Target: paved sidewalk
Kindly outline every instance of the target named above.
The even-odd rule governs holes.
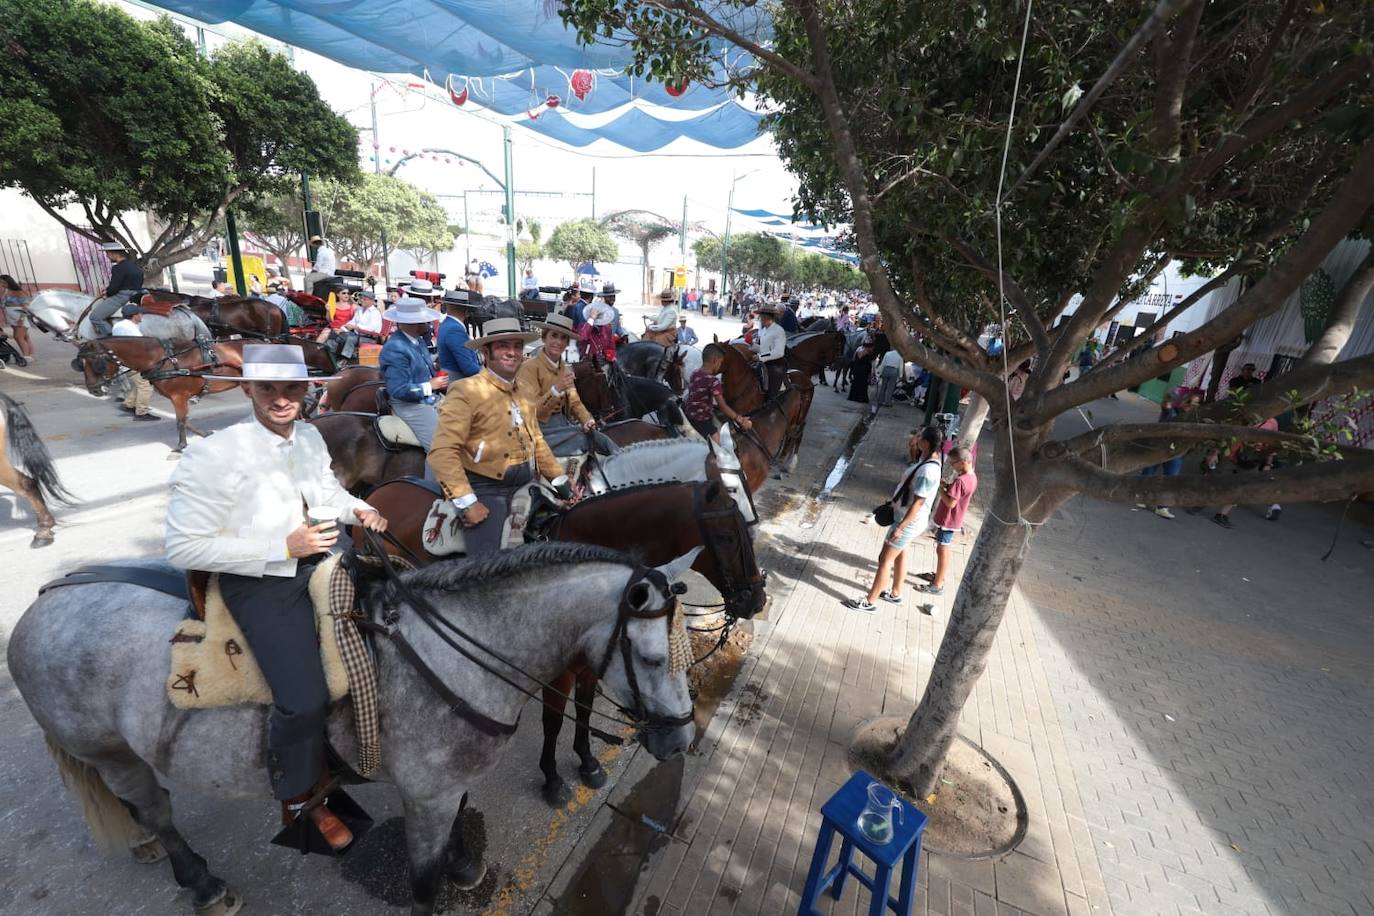
[[[885,605],[873,616],[847,610],[839,602],[868,584],[883,531],[863,520],[868,509],[885,498],[903,465],[904,433],[915,420],[912,410],[900,407],[877,418],[839,493],[817,520],[818,536],[806,548],[807,566],[789,600],[773,614],[772,626],[756,635],[752,659],[741,673],[733,714],[719,716],[702,749],[708,760],[682,794],[686,803],[674,832],[678,838],[651,866],[639,894],[637,912],[648,914],[795,913],[819,824],[819,806],[849,776],[844,753],[858,724],[877,715],[908,715],[918,699],[943,632],[944,617],[921,615],[916,606],[925,598],[908,586],[902,606]],[[962,720],[961,731],[993,753],[1011,772],[1027,798],[1032,823],[1025,843],[1001,862],[969,862],[923,854],[917,901],[918,913],[1105,913],[1108,897],[1070,765],[1068,751],[1032,630],[1036,621],[1023,601],[1010,608],[988,668]],[[868,912],[869,892],[853,884],[832,913]],[[933,568],[933,541],[923,540],[914,550],[912,572]],[[968,536],[955,543],[957,577],[973,539]],[[953,590],[935,602],[947,609]]]
[[[1354,519],[1343,527],[1330,563],[1318,559],[1332,540],[1338,515],[1328,507],[1290,506],[1276,525],[1253,509],[1238,509],[1230,532],[1180,511],[1176,520],[1077,498],[1037,535],[988,665],[960,728],[1003,762],[1027,797],[1031,824],[1025,843],[1002,861],[969,863],[923,854],[916,912],[946,914],[1362,914],[1374,912],[1374,747],[1374,609],[1374,555],[1359,544],[1370,537]],[[673,836],[643,870],[632,911],[646,915],[795,913],[818,827],[820,805],[848,776],[843,753],[857,724],[876,715],[908,715],[920,695],[945,623],[917,612],[916,594],[869,617],[842,608],[838,602],[868,584],[882,533],[862,518],[881,499],[902,466],[901,442],[914,414],[901,410],[877,419],[836,499],[816,518],[817,536],[795,544],[806,565],[793,592],[759,631],[735,691],[685,770]],[[1153,415],[1137,398],[1093,404],[1093,422]],[[821,912],[867,913],[869,892],[851,883],[844,899]],[[934,547],[926,540],[915,548],[912,572],[930,568]],[[956,544],[956,578],[971,545],[971,536]],[[936,601],[947,610],[953,592]]]

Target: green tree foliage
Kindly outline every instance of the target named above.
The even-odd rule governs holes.
[[[522,271],[532,269],[534,262],[543,257],[543,246],[536,240],[519,240],[516,246],[516,259]]]
[[[969,559],[925,693],[886,767],[921,798],[934,791],[963,706],[982,671],[1034,530],[1078,492],[1126,504],[1199,505],[1344,498],[1374,488],[1374,453],[1346,448],[1336,462],[1309,433],[1264,435],[1267,445],[1295,450],[1286,466],[1257,480],[1239,475],[1141,477],[1136,470],[1208,442],[1259,438],[1252,426],[1293,407],[1371,386],[1374,357],[1338,360],[1374,279],[1374,257],[1365,259],[1345,283],[1316,338],[1289,373],[1171,424],[1106,426],[1062,442],[1051,437],[1058,416],[1230,345],[1257,322],[1276,313],[1344,237],[1367,232],[1374,199],[1374,21],[1367,3],[1301,3],[1284,0],[1144,0],[1091,4],[1068,0],[1027,3],[778,0],[758,28],[750,0],[645,4],[629,0],[564,0],[560,15],[589,43],[622,28],[634,35],[634,71],[666,81],[706,78],[721,58],[711,45],[724,41],[748,52],[756,68],[731,80],[763,98],[778,151],[800,183],[799,208],[826,224],[847,224],[892,342],[908,358],[979,395],[999,418],[988,516]],[[1115,355],[1078,379],[1063,381],[1076,349],[1170,261],[1221,275],[1169,311],[1175,317],[1232,276],[1247,279],[1242,292],[1191,330]],[[994,360],[978,346],[977,333],[1006,308],[1006,357]],[[1036,361],[1021,397],[1009,398],[1004,371],[1030,356]]]
[[[283,189],[288,177],[303,170],[322,177],[350,177],[356,173],[356,131],[322,102],[310,78],[292,69],[285,57],[252,42],[226,45],[206,60],[169,18],[140,23],[114,7],[91,0],[0,0],[0,125],[0,186],[20,188],[66,226],[94,238],[122,240],[152,274],[195,254],[216,230],[226,210],[245,194],[269,194]],[[158,233],[148,246],[140,244],[124,215],[141,208],[152,212]],[[68,218],[59,211],[70,203],[81,207],[82,218]]]
[[[612,233],[635,243],[641,254],[641,295],[647,303],[649,296],[649,266],[652,249],[666,239],[676,234],[678,230],[667,220],[646,211],[632,210],[613,213],[601,219],[602,224]]]
[[[778,238],[762,233],[743,233],[731,236],[727,246],[727,270],[733,284],[739,281],[771,281],[791,284],[805,288],[815,287],[839,290],[867,289],[867,281],[860,272],[843,262],[812,252],[800,251]],[[721,240],[707,236],[694,242],[692,248],[698,265],[709,270],[719,270],[721,263]]]
[[[325,222],[325,234],[332,242],[341,257],[368,267],[380,261],[383,253],[383,237],[391,250],[410,250],[420,261],[452,248],[454,241],[446,212],[432,197],[404,180],[388,174],[366,174],[358,184],[324,183],[315,196]]]
[[[566,262],[575,270],[580,264],[613,262],[618,254],[618,248],[608,232],[597,220],[581,219],[563,223],[555,228],[544,249],[548,257]]]
[[[302,251],[306,241],[301,199],[296,193],[280,192],[241,198],[236,207],[239,225],[249,240],[274,255],[285,265],[290,257]]]

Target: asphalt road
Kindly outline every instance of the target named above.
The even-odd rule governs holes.
[[[63,480],[80,499],[79,506],[58,509],[57,541],[45,550],[29,550],[33,518],[9,491],[0,492],[0,546],[5,586],[0,599],[0,642],[7,636],[42,583],[81,563],[160,554],[167,477],[175,465],[168,454],[175,437],[174,422],[134,423],[109,400],[88,395],[69,366],[71,347],[38,336],[38,361],[29,368],[0,370],[0,389],[21,401],[57,461]],[[191,906],[165,866],[137,866],[129,856],[97,849],[43,746],[42,736],[6,673],[0,674],[0,724],[6,744],[0,769],[0,913],[107,916],[114,914],[186,914]],[[359,914],[402,912],[408,893],[399,838],[399,804],[388,786],[362,786],[352,793],[378,824],[343,861],[301,856],[268,844],[278,816],[264,785],[262,804],[221,801],[184,786],[170,785],[179,825],[188,840],[247,901],[244,913]],[[529,709],[500,766],[471,793],[476,812],[467,827],[484,838],[490,875],[476,893],[444,896],[451,912],[524,913],[531,910],[607,914],[614,911],[576,891],[597,876],[582,859],[610,822],[604,803],[638,751],[597,747],[612,779],[602,791],[579,790],[569,806],[554,812],[538,796],[539,716]],[[798,470],[782,481],[771,481],[761,496],[760,562],[770,568],[770,591],[788,588],[789,555],[806,530],[809,507],[861,411],[826,390],[816,397]],[[209,397],[193,408],[193,421],[209,432],[242,418],[247,406],[242,394],[232,391]],[[705,342],[711,333],[734,334],[738,323],[691,319]],[[573,774],[575,762],[566,728],[560,758],[565,775]],[[643,309],[628,309],[629,326],[638,327]],[[166,402],[155,396],[153,408],[170,418]],[[563,897],[546,896],[557,875]]]

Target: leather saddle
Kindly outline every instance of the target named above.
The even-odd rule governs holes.
[[[70,585],[104,583],[132,584],[188,601],[188,612],[198,619],[204,619],[206,597],[211,573],[202,571],[180,571],[168,564],[142,566],[111,564],[96,564],[78,568],[40,587],[39,595],[51,589]]]

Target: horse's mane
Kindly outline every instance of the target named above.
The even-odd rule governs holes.
[[[626,554],[602,546],[554,542],[524,546],[499,552],[480,559],[460,559],[438,563],[404,574],[406,583],[417,590],[453,591],[462,587],[495,582],[547,567],[576,565],[595,562],[635,567],[636,561]]]
[[[700,481],[687,481],[670,480],[666,481],[637,482],[612,487],[603,493],[588,495],[569,508],[566,512],[571,513],[583,507],[611,497],[631,495],[643,491],[675,487],[687,486],[694,487],[701,483]]]
[[[610,479],[613,473],[616,479],[627,482],[622,486],[672,480],[664,475],[664,470],[678,455],[690,449],[694,452],[700,452],[703,465],[710,447],[704,441],[695,439],[673,439],[641,442],[626,446],[601,461],[601,472],[613,490],[617,487]]]

